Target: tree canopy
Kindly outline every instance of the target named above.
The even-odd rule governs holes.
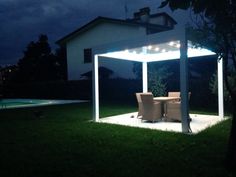
[[[231,131],[229,139],[229,144],[228,148],[227,161],[229,166],[234,167],[236,166],[236,113],[235,109],[236,105],[236,87],[235,83],[236,60],[236,0],[216,0],[218,1],[210,0],[165,0],[161,3],[160,8],[167,6],[169,6],[171,10],[182,9],[186,9],[190,8],[194,14],[196,18],[195,17],[194,25],[190,27],[190,37],[193,37],[197,42],[201,44],[209,47],[220,56],[222,57],[224,64],[224,77],[225,85],[231,97],[232,103],[232,110],[233,115]]]
[[[194,23],[189,29],[190,35],[189,35],[192,40],[197,42],[201,45],[208,47],[220,56],[222,56],[224,61],[225,79],[225,84],[231,96],[236,99],[236,86],[230,83],[232,77],[232,73],[236,70],[236,4],[235,0],[221,0],[217,1],[209,0],[165,0],[161,3],[160,8],[164,7],[168,5],[171,10],[181,9],[185,9],[190,8],[196,16]]]
[[[50,46],[48,42],[48,37],[43,34],[39,36],[38,41],[34,42],[34,41],[30,42],[24,52],[24,56],[18,61],[19,71],[17,77],[17,81],[25,82],[44,81],[56,80],[65,78],[65,63],[64,59],[66,58],[62,59],[63,52],[58,50],[56,54],[56,55],[52,53]]]

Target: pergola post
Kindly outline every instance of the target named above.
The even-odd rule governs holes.
[[[225,118],[224,117],[224,102],[223,87],[224,83],[223,85],[223,58],[219,56],[217,61],[218,77],[218,114],[221,119]]]
[[[99,119],[99,80],[98,63],[98,55],[94,55],[93,62],[93,119],[96,123]]]
[[[189,133],[190,129],[189,116],[189,98],[188,94],[189,90],[188,85],[188,60],[187,51],[188,47],[187,42],[185,31],[184,31],[181,39],[180,40],[181,47],[180,48],[180,82],[181,100],[181,104],[182,128],[182,132],[187,133]]]
[[[147,63],[148,62],[144,61],[142,63],[142,83],[143,93],[147,93],[148,91],[148,72]],[[147,53],[147,47],[142,47],[142,52],[145,56]]]
[[[147,66],[147,62],[142,62],[142,74],[143,88],[143,93],[149,92],[148,91],[148,73]]]

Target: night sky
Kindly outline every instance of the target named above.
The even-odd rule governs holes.
[[[184,23],[188,13],[183,11],[178,11],[173,13],[167,8],[158,10],[161,0],[0,0],[0,65],[3,66],[10,64],[16,64],[19,59],[23,56],[23,52],[30,41],[37,41],[39,34],[46,34],[49,38],[49,42],[53,50],[57,47],[55,43],[57,40],[80,27],[98,16],[101,16],[114,18],[125,19],[125,17],[132,18],[134,12],[138,11],[141,8],[149,6],[151,9],[151,13],[163,12],[164,11],[171,15],[180,24]],[[125,12],[125,4],[127,4],[127,15]]]

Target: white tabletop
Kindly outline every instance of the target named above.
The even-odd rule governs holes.
[[[154,100],[157,101],[167,101],[176,100],[180,100],[180,97],[154,97]]]

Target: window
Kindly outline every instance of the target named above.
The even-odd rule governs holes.
[[[92,61],[92,49],[90,48],[86,49],[84,49],[84,63],[91,63]]]

